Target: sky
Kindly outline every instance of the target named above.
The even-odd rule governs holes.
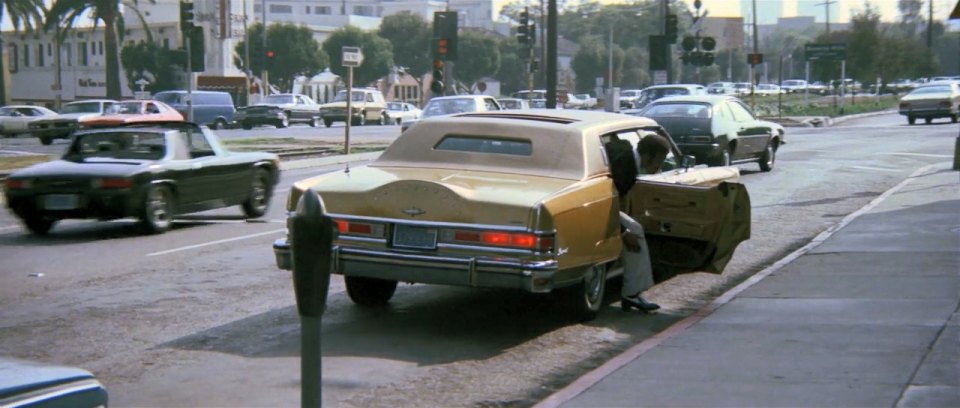
[[[712,17],[742,17],[743,3],[749,6],[754,0],[702,0],[702,10],[707,10]],[[808,5],[825,2],[822,0],[756,0],[758,10],[763,10],[764,6],[770,7],[781,6],[783,11],[783,17],[796,17],[802,3]],[[863,9],[864,0],[830,0],[838,2],[831,7],[831,22],[848,22],[851,14]],[[882,20],[891,22],[898,20],[897,0],[865,0],[879,11]],[[958,0],[934,0],[934,19],[944,20]],[[825,8],[821,6],[816,8],[822,12],[815,16],[818,22],[825,21]],[[616,0],[600,0],[600,4],[611,4],[628,3],[628,1]],[[503,5],[511,2],[511,0],[494,0],[498,10]],[[687,3],[692,11],[694,0],[681,0]],[[526,0],[532,5],[539,5],[539,0]],[[927,0],[923,0],[924,6],[924,15],[927,11]],[[576,4],[576,0],[568,0],[569,3]],[[758,18],[762,25],[763,20]]]

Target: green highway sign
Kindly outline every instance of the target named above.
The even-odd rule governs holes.
[[[846,60],[846,44],[832,43],[834,44],[805,44],[805,58],[807,61],[828,60]]]

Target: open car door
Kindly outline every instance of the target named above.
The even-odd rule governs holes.
[[[720,274],[730,260],[738,244],[750,237],[751,207],[749,196],[745,186],[741,184],[727,181],[696,185],[678,184],[676,180],[655,180],[640,178],[630,192],[631,204],[630,215],[644,227],[647,242],[650,249],[654,271],[661,276],[701,271]]]

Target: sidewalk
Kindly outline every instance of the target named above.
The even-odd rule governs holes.
[[[946,163],[925,167],[802,248],[728,292],[702,310],[638,344],[539,403],[536,407],[619,407],[652,406],[741,407],[960,407],[960,182],[960,174]]]

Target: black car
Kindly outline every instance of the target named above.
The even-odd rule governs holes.
[[[240,205],[246,217],[258,217],[264,214],[280,172],[278,155],[260,152],[232,152],[226,149],[210,129],[190,123],[150,123],[100,129],[83,130],[76,132],[69,147],[59,160],[34,165],[14,172],[5,181],[6,204],[24,223],[29,231],[35,234],[46,234],[59,219],[98,219],[103,220],[132,217],[138,219],[147,232],[163,232],[169,228],[174,215],[236,205]]]
[[[0,407],[8,408],[35,407],[68,407],[85,408],[104,407],[108,406],[108,393],[94,375],[87,371],[79,368],[52,365],[0,356]]]
[[[281,129],[287,127],[294,123],[304,123],[314,127],[318,126],[321,121],[320,106],[309,97],[301,94],[277,94],[266,96],[260,103],[238,109],[234,116],[234,121],[247,131],[258,125],[271,125]]]
[[[770,171],[774,167],[777,149],[786,142],[784,128],[779,124],[758,119],[744,103],[734,96],[708,95],[688,95],[668,97],[656,100],[639,111],[629,113],[653,119],[666,129],[674,141],[684,153],[694,155],[698,163],[706,163],[712,166],[727,166],[734,164],[757,162],[762,171]]]

